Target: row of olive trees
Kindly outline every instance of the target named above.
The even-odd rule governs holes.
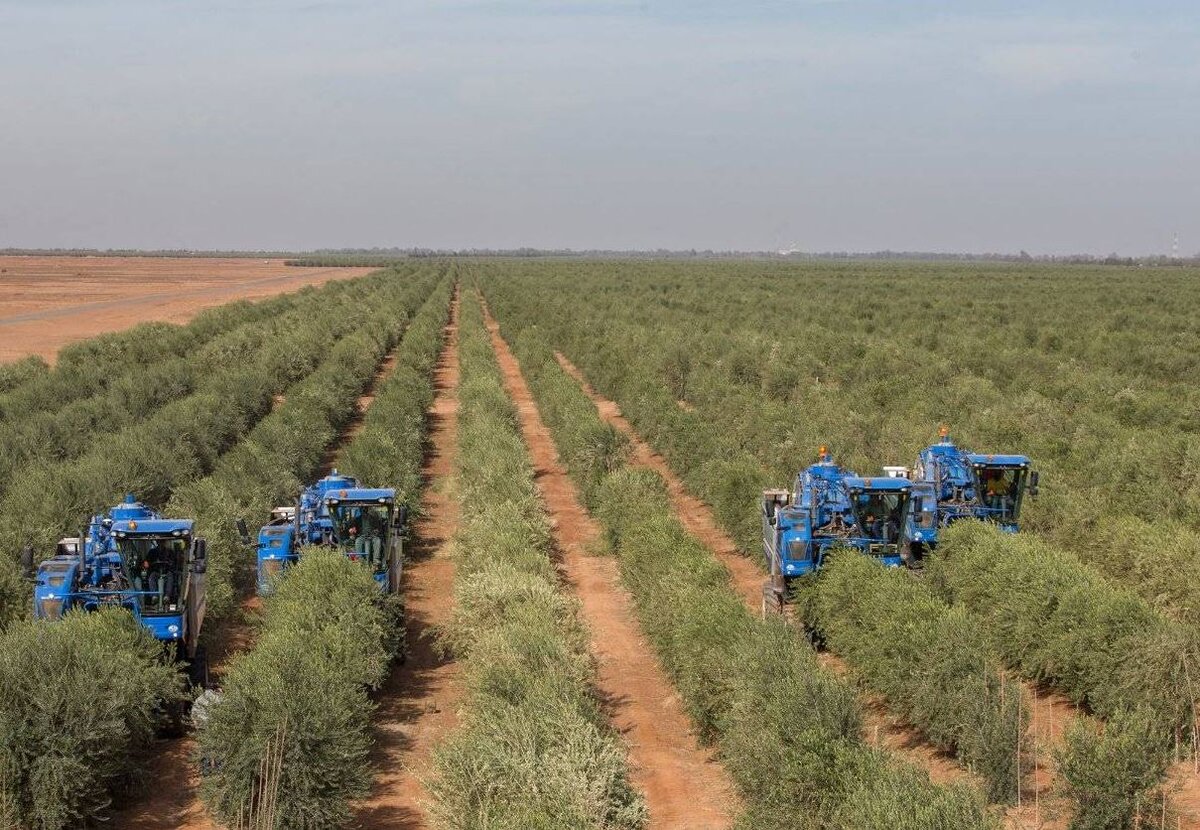
[[[221,698],[199,736],[203,796],[215,816],[236,826],[332,828],[346,825],[352,801],[366,794],[372,774],[367,754],[370,744],[371,690],[382,684],[389,663],[404,654],[403,602],[400,596],[382,595],[368,570],[338,554],[306,551],[298,566],[289,569],[267,604],[263,629],[254,648],[236,658],[227,673]],[[268,511],[273,491],[294,493],[305,474],[313,472],[324,450],[337,433],[331,412],[342,413],[357,402],[357,392],[337,387],[339,362],[348,376],[363,378],[362,365],[375,365],[387,337],[371,349],[363,339],[381,338],[389,329],[377,319],[363,318],[363,330],[337,344],[328,367],[322,366],[304,383],[294,415],[283,415],[294,403],[291,395],[279,411],[230,456],[210,488],[195,495],[213,510],[212,520],[230,528],[238,509]],[[376,486],[399,485],[401,502],[418,499],[426,410],[433,395],[432,368],[440,351],[452,284],[440,269],[424,269],[381,305],[408,322],[394,351],[395,367],[374,390],[375,397],[358,433],[342,451],[349,458],[370,458],[375,468],[355,470]],[[292,448],[298,435],[309,439],[307,448]],[[238,550],[229,529],[228,550]],[[425,297],[414,316],[411,307]]]
[[[687,533],[671,511],[662,480],[653,472],[628,466],[626,441],[601,419],[578,385],[562,371],[537,329],[529,327],[516,336],[516,352],[560,453],[588,504],[601,521],[621,567],[623,582],[633,594],[640,624],[672,678],[703,740],[716,743],[746,802],[739,826],[749,828],[809,828],[825,830],[992,828],[995,824],[978,793],[965,786],[938,787],[923,773],[866,744],[857,694],[850,685],[820,668],[809,644],[780,619],[758,620],[729,586],[728,573],[705,546]]]
[[[1,406],[26,405],[0,420],[0,493],[31,464],[71,460],[89,449],[97,437],[123,429],[149,417],[169,403],[202,390],[212,374],[212,367],[247,361],[272,333],[270,322],[313,300],[315,290],[296,294],[286,294],[257,304],[237,303],[214,314],[204,314],[188,325],[146,324],[111,337],[122,341],[123,349],[103,349],[88,341],[74,345],[54,371],[2,398]]]
[[[457,494],[465,505],[456,538],[455,610],[439,641],[463,661],[466,692],[463,725],[438,748],[431,784],[435,822],[443,828],[537,827],[545,830],[587,828],[641,828],[648,818],[642,798],[630,785],[624,749],[609,725],[593,693],[594,671],[575,601],[562,591],[551,557],[553,543],[547,516],[538,496],[527,451],[519,432],[516,409],[506,395],[477,300],[472,295],[463,302],[460,330],[461,368]]]

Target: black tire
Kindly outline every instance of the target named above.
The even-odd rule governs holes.
[[[188,663],[187,673],[190,684],[201,689],[210,689],[209,667],[206,647],[201,645],[197,647],[196,655]]]

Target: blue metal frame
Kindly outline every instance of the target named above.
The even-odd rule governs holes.
[[[194,656],[197,637],[202,612],[204,566],[193,559],[196,548],[193,520],[164,518],[131,495],[106,513],[93,516],[81,538],[60,541],[56,554],[41,562],[35,578],[33,605],[34,619],[56,620],[70,610],[92,611],[109,607],[125,607],[158,640],[166,644],[191,644],[186,657]],[[178,570],[169,571],[179,586],[178,600],[169,612],[150,611],[147,598],[160,596],[159,592],[134,589],[134,575],[127,572],[118,546],[123,539],[181,541],[188,545],[188,556],[176,560]],[[199,605],[201,613],[189,615],[189,603]]]
[[[910,542],[918,542],[926,549],[932,549],[937,543],[936,530],[963,519],[974,519],[993,523],[1003,531],[1013,533],[1018,532],[1020,511],[1026,494],[1036,495],[1036,486],[1030,460],[1027,456],[1014,454],[983,454],[969,452],[955,445],[947,430],[943,429],[939,442],[920,451],[913,472],[914,485],[933,492],[937,502],[937,521],[932,533],[927,530],[917,539],[915,529],[910,522]],[[986,482],[993,475],[1012,475],[1011,484],[1003,494],[987,495]]]
[[[257,590],[260,595],[270,594],[273,580],[289,566],[299,560],[305,547],[320,546],[342,549],[350,560],[358,561],[368,558],[365,550],[349,547],[348,541],[338,539],[333,512],[338,506],[386,506],[388,510],[384,536],[380,541],[383,567],[373,569],[373,576],[383,593],[397,592],[400,562],[399,539],[402,529],[394,526],[397,493],[394,488],[363,488],[355,478],[334,472],[319,480],[302,491],[295,507],[278,509],[280,516],[260,529],[257,542]]]
[[[823,449],[819,461],[798,474],[793,491],[766,491],[763,504],[764,557],[773,579],[785,581],[818,571],[829,551],[835,547],[848,547],[876,557],[889,566],[902,565],[902,546],[908,515],[912,485],[907,479],[886,477],[862,477],[837,465]],[[895,514],[891,517],[860,515],[863,498],[895,496]]]

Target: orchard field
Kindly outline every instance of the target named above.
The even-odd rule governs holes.
[[[52,365],[34,359],[0,367],[0,627],[0,828],[424,828],[886,830],[1200,828],[1200,384],[1200,272],[1179,268],[735,261],[413,260],[273,298],[214,307],[184,324],[148,323],[67,346]],[[1028,454],[1042,474],[1039,498],[1026,502],[1015,536],[966,522],[949,530],[920,572],[886,568],[847,549],[800,583],[788,616],[762,615],[761,490],[787,486],[824,444],[843,465],[876,476],[884,464],[910,464],[943,424],[975,451]],[[120,608],[35,622],[17,551],[30,544],[38,557],[128,491],[170,516],[194,518],[209,544],[204,640],[213,667],[207,718],[172,730],[170,716],[198,695],[148,632]],[[396,492],[411,513],[401,594],[382,595],[360,564],[324,549],[304,553],[267,598],[255,597],[254,552],[238,539],[237,519],[257,528],[308,484],[335,468]]]

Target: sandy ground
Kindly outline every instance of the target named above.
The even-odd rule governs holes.
[[[38,354],[52,363],[62,346],[99,334],[124,329],[145,321],[186,322],[203,309],[238,299],[262,298],[333,280],[359,276],[377,269],[285,267],[284,261],[243,258],[66,257],[4,256],[0,258],[0,363]]]
[[[379,771],[370,797],[357,807],[357,820],[368,830],[425,828],[431,826],[427,812],[428,798],[422,778],[431,770],[433,749],[456,724],[461,693],[460,666],[437,652],[430,637],[437,626],[448,621],[453,608],[454,563],[451,544],[458,523],[459,507],[452,488],[457,454],[457,426],[459,371],[457,324],[459,300],[456,292],[446,333],[446,345],[435,373],[436,396],[429,413],[428,452],[425,460],[422,515],[414,527],[415,544],[405,568],[403,592],[406,604],[408,657],[404,663],[395,667],[381,694],[375,719],[373,761]]]
[[[572,481],[557,456],[557,452],[515,358],[488,312],[487,323],[509,394],[517,405],[523,434],[535,468],[538,487],[551,516],[564,581],[578,597],[598,669],[598,687],[615,728],[621,733],[629,750],[632,783],[645,794],[651,828],[686,828],[705,830],[730,827],[740,802],[730,777],[711,751],[699,746],[680,699],[638,627],[632,597],[621,587],[618,566],[612,557],[592,555],[602,531],[582,505]]]

